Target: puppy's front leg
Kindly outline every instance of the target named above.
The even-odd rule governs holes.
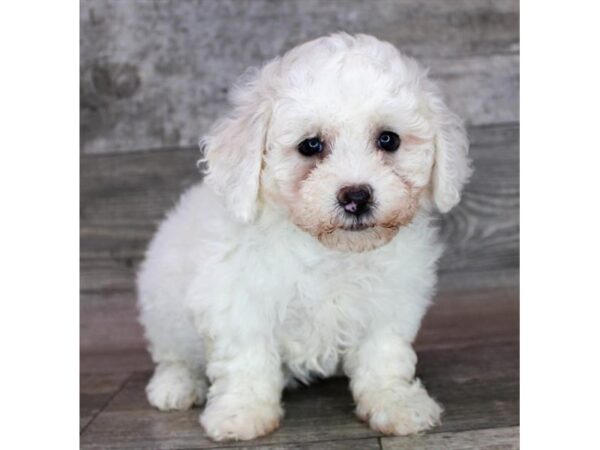
[[[208,363],[207,374],[212,382],[208,395],[207,405],[200,418],[200,422],[209,436],[215,440],[249,440],[269,433],[276,429],[283,414],[280,399],[283,386],[283,375],[281,370],[279,357],[268,336],[252,333],[246,333],[236,330],[236,336],[220,336],[213,340]]]
[[[417,357],[410,344],[391,330],[385,328],[373,332],[355,348],[348,353],[345,360],[345,371],[351,379],[351,389],[357,406],[356,411],[358,417],[369,424],[371,428],[386,434],[407,435],[428,429],[439,423],[442,408],[429,396],[419,380],[414,378]]]

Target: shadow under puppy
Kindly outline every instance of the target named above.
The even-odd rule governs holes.
[[[442,251],[430,218],[435,211],[445,213],[458,203],[462,188],[470,173],[467,138],[461,121],[447,107],[419,64],[398,52],[393,46],[366,35],[335,34],[305,43],[246,75],[231,93],[232,112],[218,122],[203,141],[207,170],[205,182],[188,190],[160,227],[149,248],[138,278],[140,315],[156,370],[146,390],[150,403],[161,410],[182,410],[207,401],[199,421],[213,440],[251,439],[276,430],[282,417],[281,394],[285,384],[333,375],[340,366],[349,378],[358,417],[385,434],[406,435],[437,425],[442,409],[414,376],[417,357],[411,346],[434,290],[436,263]]]

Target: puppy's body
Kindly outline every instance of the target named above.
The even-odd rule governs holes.
[[[211,334],[229,333],[236,337],[247,327],[270,328],[281,363],[290,375],[301,381],[309,381],[312,376],[331,376],[348,351],[363,340],[368,329],[393,324],[408,343],[413,340],[435,284],[435,263],[441,251],[426,216],[419,216],[387,245],[370,252],[355,253],[339,252],[326,248],[273,211],[265,211],[252,226],[241,225],[231,219],[213,192],[204,185],[196,185],[188,191],[160,228],[149,249],[147,260],[140,275],[141,317],[152,345],[151,352],[156,361],[185,362],[190,368],[203,366],[205,342],[211,347]]]
[[[209,398],[200,421],[212,439],[250,439],[274,430],[283,414],[280,398],[284,384],[332,375],[340,367],[349,377],[359,417],[381,432],[404,435],[429,428],[438,422],[441,410],[414,377],[416,357],[411,345],[435,287],[435,264],[442,251],[429,220],[435,207],[444,212],[454,205],[468,173],[465,136],[460,124],[438,100],[415,63],[402,57],[392,47],[367,36],[336,35],[306,44],[266,66],[237,95],[236,113],[220,122],[207,140],[208,182],[191,188],[161,226],[151,245],[138,279],[141,317],[157,368],[147,390],[150,402],[161,410],[184,409]],[[347,80],[339,80],[339,89],[323,89],[313,71],[303,73],[300,64],[308,54],[319,68],[357,66]],[[359,216],[336,205],[344,187],[369,184],[369,213]],[[372,140],[384,129],[399,129],[404,142],[403,153],[387,153],[373,147]],[[317,157],[297,154],[296,146],[305,138],[318,135],[324,143]],[[375,92],[365,94],[358,89],[365,82],[374,82]],[[388,72],[382,72],[381,57],[391,59]],[[318,117],[318,125],[304,124],[310,116]],[[315,92],[323,93],[312,103]]]

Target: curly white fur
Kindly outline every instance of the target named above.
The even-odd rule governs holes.
[[[416,356],[411,346],[435,288],[435,265],[442,251],[430,219],[434,209],[446,213],[456,204],[470,172],[465,131],[459,119],[450,112],[420,66],[388,44],[366,35],[335,34],[303,44],[245,76],[232,94],[233,113],[218,122],[203,142],[208,169],[205,183],[191,188],[161,225],[150,246],[138,279],[140,315],[157,369],[147,389],[149,402],[161,410],[189,408],[194,401],[209,399],[200,420],[209,436],[216,440],[251,439],[276,429],[283,415],[280,399],[285,384],[333,375],[340,366],[350,378],[358,416],[383,433],[404,435],[426,429],[439,422],[441,410],[414,376]],[[336,209],[336,194],[341,187],[361,183],[372,185],[376,207],[363,230],[351,230],[351,219]],[[403,141],[395,154],[378,150],[374,142],[382,129],[396,132]],[[296,150],[299,142],[320,135],[326,146],[320,157],[305,157]],[[206,393],[205,375],[211,383]]]

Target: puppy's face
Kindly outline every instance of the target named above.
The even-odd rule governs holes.
[[[238,116],[221,122],[213,136],[207,139],[207,157],[210,169],[208,180],[218,185],[214,168],[225,160],[230,176],[229,187],[235,189],[224,196],[237,202],[235,209],[243,208],[243,193],[234,191],[250,175],[235,172],[235,167],[256,177],[256,182],[245,182],[241,189],[254,193],[250,216],[255,214],[259,203],[284,210],[292,222],[330,248],[345,251],[364,251],[376,248],[390,241],[401,227],[409,223],[419,209],[435,205],[444,212],[458,202],[460,190],[469,173],[466,138],[460,122],[445,106],[416,63],[402,55],[390,45],[366,36],[335,35],[304,44],[263,68],[238,95]],[[235,134],[254,140],[259,151],[250,151],[247,147],[234,150]],[[228,134],[228,142],[217,143],[230,146],[229,154],[215,149],[219,136]],[[244,128],[226,131],[227,125]]]
[[[338,68],[323,67],[330,75],[315,76],[310,84],[304,81],[289,87],[276,104],[267,135],[262,184],[263,193],[266,199],[287,210],[292,221],[327,246],[339,250],[361,251],[373,249],[390,241],[402,226],[410,222],[419,207],[423,193],[429,183],[434,157],[431,127],[418,111],[418,102],[414,93],[385,78],[377,67],[367,66],[360,56],[347,58]]]

